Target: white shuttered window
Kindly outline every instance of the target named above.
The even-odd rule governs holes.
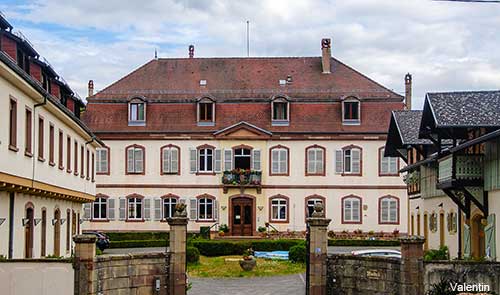
[[[272,174],[288,174],[288,149],[280,147],[276,147],[276,148],[271,149],[271,169]]]
[[[178,148],[174,146],[166,146],[161,149],[162,153],[162,173],[165,174],[178,174],[179,172],[179,148]]]
[[[379,203],[380,207],[380,223],[399,223],[399,216],[398,212],[399,208],[398,199],[394,197],[386,196],[388,197],[383,197],[381,198]]]

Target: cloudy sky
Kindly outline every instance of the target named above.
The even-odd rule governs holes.
[[[413,73],[415,108],[421,108],[423,95],[429,91],[484,89],[500,89],[500,4],[443,2],[427,0],[189,0],[150,0],[146,1],[94,0],[66,0],[22,1],[0,0],[0,9],[15,28],[22,31],[39,51],[83,98],[86,93],[87,80],[93,79],[97,89],[101,89],[153,58],[157,48],[159,57],[186,57],[188,44],[196,45],[196,57],[246,56],[246,21],[250,20],[250,56],[320,56],[320,38],[330,36],[333,40],[332,55],[402,95],[404,89],[403,75],[408,72]]]

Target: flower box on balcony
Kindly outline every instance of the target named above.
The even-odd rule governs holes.
[[[230,171],[223,171],[222,182],[224,190],[224,193],[226,193],[230,187],[239,187],[243,192],[245,188],[250,188],[255,187],[260,194],[261,188],[261,181],[262,171],[256,171],[248,169],[234,169]]]

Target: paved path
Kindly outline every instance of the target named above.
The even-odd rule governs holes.
[[[297,274],[294,275],[248,278],[190,278],[190,282],[192,283],[192,289],[188,291],[188,295],[223,295],[223,294],[238,295],[305,295],[305,285],[304,278],[305,274]]]

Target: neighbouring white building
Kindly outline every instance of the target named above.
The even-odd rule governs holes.
[[[92,133],[79,119],[82,101],[76,97],[69,87],[38,54],[23,36],[12,32],[12,26],[0,15],[0,109],[2,113],[0,119],[0,255],[6,258],[38,258],[48,256],[70,256],[72,247],[71,237],[80,231],[80,220],[82,216],[82,203],[94,201],[95,192],[94,163],[96,148],[102,146]]]

